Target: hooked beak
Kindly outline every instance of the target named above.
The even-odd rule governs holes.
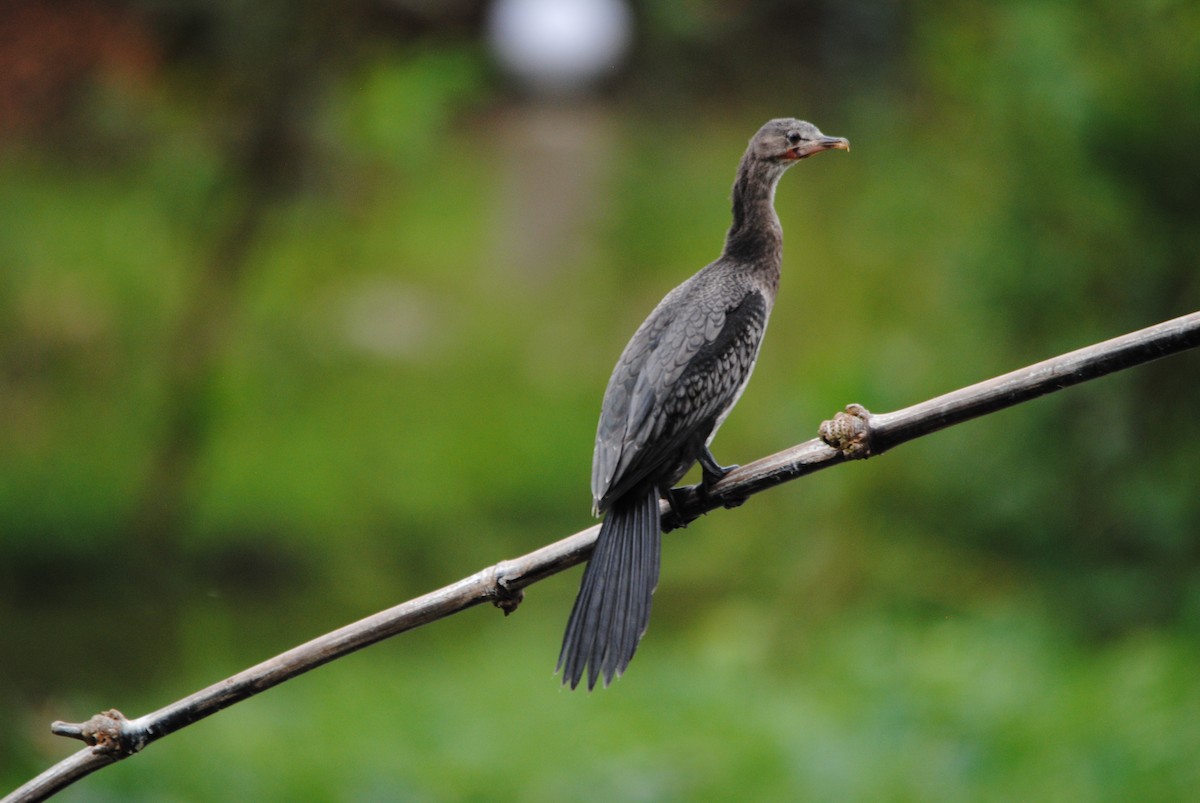
[[[786,151],[787,157],[791,159],[802,159],[819,152],[832,149],[850,150],[850,143],[846,138],[822,136],[818,139],[803,143]]]

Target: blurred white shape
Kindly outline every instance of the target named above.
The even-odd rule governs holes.
[[[499,61],[520,80],[538,90],[561,93],[581,90],[605,74],[615,70],[628,49],[632,34],[632,17],[624,0],[497,0],[491,8],[488,20],[488,38]]]
[[[362,280],[346,288],[337,307],[343,337],[349,346],[378,358],[401,361],[417,359],[428,354],[435,344],[438,320],[446,316],[434,301],[416,288],[385,277],[375,277]]]

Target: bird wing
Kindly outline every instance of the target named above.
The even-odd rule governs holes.
[[[671,472],[683,446],[693,440],[702,445],[737,398],[752,368],[766,323],[768,304],[761,291],[743,286],[732,288],[689,282],[672,291],[635,334],[617,366],[607,389],[597,436],[593,467],[593,493],[597,508],[655,472]],[[676,293],[703,295],[705,304],[673,299]],[[670,317],[669,310],[683,310],[687,314]]]
[[[615,366],[604,395],[597,433],[593,460],[592,489],[596,507],[614,483],[615,476],[628,440],[630,421],[645,419],[655,399],[638,390],[639,380],[653,354],[664,340],[673,340],[666,332],[675,324],[673,312],[681,307],[676,298],[685,293],[689,282],[671,291],[650,314],[630,339]]]

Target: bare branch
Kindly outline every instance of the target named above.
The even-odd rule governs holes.
[[[682,489],[679,495],[685,509],[680,517],[665,520],[675,527],[717,507],[733,507],[755,493],[850,459],[870,457],[924,435],[1098,377],[1200,346],[1200,311],[1194,313],[1055,357],[887,414],[870,414],[862,405],[853,404],[819,427],[820,438],[808,441],[741,467],[713,486],[705,499],[695,488]]]
[[[1200,311],[1068,353],[891,413],[869,416],[870,437],[867,454],[853,455],[867,457],[926,434],[1092,379],[1200,345]],[[859,407],[846,413],[861,417],[864,410]]]
[[[162,737],[291,678],[374,643],[489,600],[508,613],[517,608],[524,588],[587,559],[599,529],[597,525],[516,559],[501,562],[457,582],[321,636],[152,713],[130,720],[113,709],[82,724],[53,723],[52,732],[84,740],[91,746],[68,757],[0,801],[11,803],[43,800],[95,770],[133,754]],[[857,404],[821,425],[822,438],[807,441],[734,470],[705,493],[696,488],[681,489],[677,497],[679,510],[666,512],[665,528],[676,528],[717,507],[735,507],[752,495],[807,474],[852,459],[872,456],[923,435],[1057,390],[1200,345],[1200,311],[1088,347],[889,413],[873,415]]]

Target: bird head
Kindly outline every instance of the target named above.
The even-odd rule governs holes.
[[[751,141],[751,149],[758,158],[788,165],[819,152],[832,149],[850,150],[849,141],[845,138],[825,136],[816,126],[808,122],[790,118],[781,118],[767,122],[754,136]]]

